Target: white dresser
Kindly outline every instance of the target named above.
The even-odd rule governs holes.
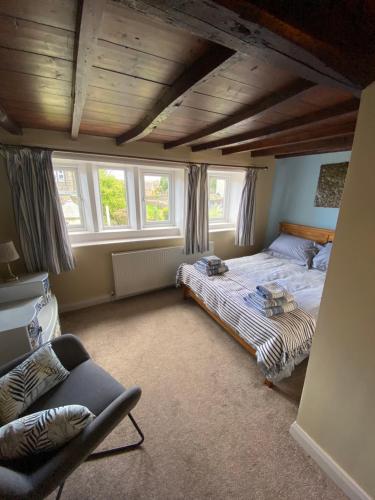
[[[57,300],[51,292],[47,273],[26,274],[14,282],[0,283],[0,365],[4,364],[18,356],[23,354],[60,335],[60,330]]]

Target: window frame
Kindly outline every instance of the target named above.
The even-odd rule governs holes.
[[[230,223],[230,213],[231,197],[230,199],[231,193],[231,184],[230,186],[231,179],[231,175],[224,172],[216,171],[208,171],[208,204],[209,206],[210,199],[209,186],[210,178],[214,178],[221,179],[225,181],[224,204],[223,217],[214,218],[210,218],[209,213],[209,207],[208,205],[209,226],[221,225]]]
[[[175,190],[175,179],[174,172],[171,170],[144,168],[140,167],[138,172],[141,212],[141,227],[146,229],[149,228],[155,228],[170,227],[175,225],[175,220],[176,216],[175,211],[175,202],[174,204],[175,196],[174,194]],[[168,221],[147,221],[145,191],[145,175],[156,176],[161,176],[168,177],[168,181],[169,185],[168,194],[169,218]]]
[[[82,177],[78,166],[68,164],[64,165],[53,166],[53,171],[64,171],[73,172],[77,188],[77,193],[66,193],[77,197],[79,202],[78,206],[79,208],[80,218],[82,223],[78,225],[70,225],[66,222],[65,215],[64,218],[68,232],[69,233],[76,233],[86,231],[88,227],[87,220],[87,215],[85,207],[85,200],[83,195],[82,182]],[[61,195],[58,189],[58,186],[55,178],[57,192],[58,194],[61,206],[62,207],[61,199]]]
[[[125,166],[112,164],[104,164],[96,163],[92,168],[94,178],[95,198],[97,217],[98,232],[103,232],[107,233],[115,231],[127,230],[132,227],[132,212],[129,194],[129,168]],[[111,226],[106,226],[103,222],[104,218],[100,188],[99,175],[99,170],[119,170],[124,172],[125,198],[127,203],[128,219],[128,224]]]

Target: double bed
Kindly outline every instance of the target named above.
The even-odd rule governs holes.
[[[184,264],[180,266],[177,275],[177,284],[183,287],[185,298],[192,297],[216,321],[248,351],[257,358],[258,365],[265,377],[265,383],[271,387],[276,382],[290,375],[295,367],[308,356],[315,328],[326,272],[303,267],[286,258],[273,256],[266,252],[226,261],[229,271],[222,275],[209,277],[203,274],[192,265]],[[293,295],[299,307],[294,311],[269,318],[264,317],[258,310],[245,304],[244,298],[249,292],[254,291],[257,284],[276,280]],[[335,231],[281,222],[279,232],[307,239],[323,244],[333,241]]]

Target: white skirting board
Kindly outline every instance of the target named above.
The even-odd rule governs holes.
[[[372,500],[372,497],[365,492],[352,477],[347,474],[333,459],[330,455],[325,452],[295,421],[290,428],[290,432],[293,437],[305,451],[320,467],[341,489],[351,500]]]
[[[115,299],[109,294],[107,295],[98,296],[87,300],[59,305],[59,312],[62,313],[81,309],[109,302]]]

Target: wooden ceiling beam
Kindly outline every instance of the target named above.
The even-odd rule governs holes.
[[[315,152],[327,151],[332,149],[351,149],[354,135],[352,134],[347,136],[325,139],[321,139],[313,143],[309,141],[291,145],[282,145],[270,148],[267,148],[255,151],[251,154],[253,158],[267,156],[274,156],[290,154],[303,153],[314,151]]]
[[[364,86],[362,80],[358,81],[352,67],[354,62],[345,60],[345,52],[328,44],[322,44],[318,38],[309,37],[300,29],[287,25],[280,30],[280,18],[263,15],[263,11],[255,6],[248,0],[191,0],[187,1],[165,0],[113,0],[118,3],[142,13],[147,16],[186,30],[195,35],[257,58],[269,64],[284,68],[305,79],[319,84],[332,85],[346,89],[358,96]],[[338,63],[333,56],[339,54],[343,62]],[[348,45],[352,41],[344,42]]]
[[[253,142],[261,139],[268,138],[279,135],[284,132],[291,131],[311,124],[322,123],[327,120],[344,116],[353,116],[358,110],[360,100],[352,99],[339,104],[295,118],[290,119],[278,124],[265,127],[252,131],[246,132],[206,143],[193,145],[192,150],[197,151],[221,147],[234,144],[235,145],[221,150],[224,155],[233,153],[251,151]]]
[[[76,25],[80,27],[77,32],[76,47],[76,57],[73,93],[74,97],[71,133],[72,138],[78,137],[81,120],[85,103],[90,73],[94,58],[102,17],[106,2],[106,0],[82,0],[82,4],[78,14],[80,18]]]
[[[249,119],[258,117],[275,106],[288,100],[315,86],[315,84],[299,79],[285,87],[260,99],[253,104],[244,106],[241,110],[218,121],[198,131],[176,140],[164,144],[164,148],[167,149],[190,143],[203,138]]]
[[[324,149],[317,151],[316,150],[308,151],[297,153],[291,153],[276,155],[275,156],[276,159],[284,159],[298,157],[310,155],[320,154],[333,153],[338,152],[349,151],[352,149],[351,145],[347,145],[349,146],[340,147],[336,148]]]
[[[252,151],[268,148],[297,144],[303,142],[312,142],[330,138],[352,135],[355,129],[356,122],[355,120],[346,123],[333,125],[317,130],[311,130],[297,131],[293,134],[281,136],[281,137],[261,139],[261,140],[252,142],[250,145]],[[228,148],[228,150],[234,149],[236,148]]]
[[[0,126],[8,132],[14,135],[22,135],[23,133],[22,129],[16,122],[11,119],[5,110],[1,105],[0,108]]]
[[[195,62],[168,88],[163,92],[153,108],[149,111],[139,124],[116,138],[117,145],[127,142],[138,140],[148,135],[175,110],[182,105],[184,100],[194,89],[196,85],[204,83],[208,78],[212,78],[216,74],[229,68],[228,67],[242,59],[243,56],[225,47],[219,47],[217,46],[212,48],[205,54]]]

